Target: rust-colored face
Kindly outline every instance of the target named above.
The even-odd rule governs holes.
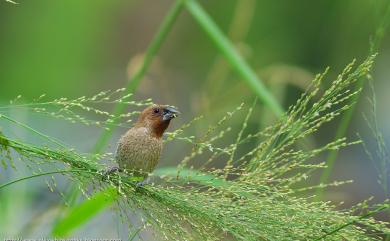
[[[137,123],[137,126],[143,126],[151,129],[153,134],[157,137],[162,137],[163,134],[169,125],[171,119],[176,118],[179,113],[176,108],[166,105],[153,105],[148,107],[144,110],[141,113]]]

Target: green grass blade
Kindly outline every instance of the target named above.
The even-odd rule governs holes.
[[[64,218],[55,225],[52,232],[53,236],[58,237],[64,237],[68,235],[73,231],[102,211],[106,208],[112,205],[112,204],[116,199],[118,194],[115,188],[108,188],[108,189],[94,194],[91,198],[85,201],[68,212]]]
[[[211,18],[198,3],[196,0],[186,0],[186,8],[195,19],[216,46],[221,53],[225,58],[243,79],[250,88],[259,98],[263,102],[279,117],[284,113],[282,108],[272,94],[269,92],[253,70],[249,66],[236,50],[234,46],[229,40],[223,33],[216,24]]]

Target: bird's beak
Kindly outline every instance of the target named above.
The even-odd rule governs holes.
[[[170,120],[178,116],[181,113],[178,110],[173,107],[169,106],[168,106],[163,109],[163,121],[165,121]]]

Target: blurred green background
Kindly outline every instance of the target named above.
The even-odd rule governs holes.
[[[61,1],[39,0],[32,1],[20,0],[17,6],[0,0],[0,104],[5,105],[20,94],[26,103],[44,93],[50,98],[92,95],[101,91],[124,87],[173,2],[166,0],[159,1],[147,0],[139,1],[101,0],[85,1],[71,0]],[[285,109],[296,100],[316,73],[322,72],[328,66],[332,67],[324,88],[354,58],[362,61],[369,52],[369,39],[378,25],[387,1],[363,0],[298,0],[294,1],[248,0],[227,0],[223,1],[199,1],[265,83]],[[250,105],[256,96],[221,57],[214,45],[188,12],[184,9],[162,46],[136,93],[135,99],[151,98],[156,102],[178,106],[184,115],[174,123],[173,129],[201,114],[205,115],[206,123],[213,123],[225,113],[244,102]],[[42,179],[16,185],[6,192],[0,192],[0,236],[8,237],[17,235],[46,236],[50,231],[56,207],[61,204],[59,195],[48,192]],[[341,151],[331,176],[331,180],[354,180],[353,184],[330,189],[325,198],[336,201],[344,201],[350,205],[370,196],[380,200],[386,197],[377,182],[377,173],[359,145]],[[12,115],[43,132],[60,139],[82,152],[90,152],[101,130],[40,117],[32,113],[11,110]],[[378,104],[378,119],[386,140],[390,137],[389,91],[390,87],[389,77],[390,46],[389,35],[385,33],[381,43],[373,74]],[[121,237],[121,232],[116,215],[109,210],[94,219],[74,235],[83,237]],[[348,137],[357,140],[356,133],[369,134],[361,113],[370,108],[365,98],[370,92],[364,92],[349,128]],[[190,147],[181,148],[171,144],[166,147],[160,166],[175,165]],[[260,104],[256,111],[257,121],[252,119],[251,128],[255,130],[273,122],[275,118],[270,110]],[[312,139],[314,145],[324,144],[334,138],[337,123],[330,123]],[[15,174],[9,170],[0,176],[2,181],[23,175],[23,166]],[[125,129],[117,129],[110,142],[109,151],[114,151],[116,140]],[[10,130],[20,137],[31,138],[19,130]],[[242,119],[238,118],[230,125],[239,127]],[[206,129],[205,125],[196,129]]]

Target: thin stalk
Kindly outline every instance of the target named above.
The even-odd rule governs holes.
[[[143,227],[141,227],[137,229],[129,236],[129,239],[130,241],[137,240],[135,239],[139,232],[145,228]]]
[[[56,144],[61,147],[65,149],[67,149],[67,147],[65,145],[58,141],[30,127],[20,122],[5,115],[1,114],[0,113],[0,118],[2,118],[8,121],[23,127],[24,128],[34,133],[51,142]]]
[[[11,0],[5,0],[6,2],[14,4],[18,4],[18,3]]]
[[[49,175],[62,173],[77,172],[79,172],[77,173],[83,172],[95,175],[98,173],[94,172],[93,172],[85,170],[78,169],[74,169],[72,170],[65,170],[48,172],[36,174],[24,177],[17,179],[14,180],[1,185],[0,184],[0,189],[2,189],[13,184],[21,181],[26,180],[37,177]]]
[[[146,72],[150,66],[154,57],[161,46],[166,37],[171,30],[176,20],[182,9],[183,5],[183,0],[177,0],[172,7],[164,19],[158,31],[152,40],[150,44],[145,53],[143,61],[140,67],[136,71],[134,75],[129,79],[128,83],[124,92],[125,96],[127,94],[133,93],[139,85],[144,76]],[[110,124],[103,131],[95,145],[93,149],[93,153],[100,153],[107,143],[112,134],[115,127]],[[126,108],[126,104],[118,103],[115,107],[113,113],[114,116],[118,116],[124,112]],[[113,125],[117,124],[118,119],[115,119]]]
[[[243,0],[237,2],[231,23],[228,32],[227,36],[233,44],[238,45],[236,44],[242,43],[245,39],[252,23],[256,7],[256,0]],[[204,90],[208,92],[209,97],[215,96],[219,98],[221,97],[219,91],[224,88],[222,86],[224,82],[229,75],[231,70],[230,67],[223,57],[219,54],[212,65],[212,67],[207,75],[205,83]],[[211,111],[208,108],[207,111]]]
[[[320,237],[315,239],[315,241],[322,240],[324,240],[324,238],[335,233],[336,233],[342,229],[354,224],[360,220],[367,218],[374,215],[378,213],[386,210],[390,208],[389,204],[384,206],[378,207],[378,208],[364,215],[360,216],[356,219],[342,225],[335,229],[329,232],[328,232]]]
[[[234,46],[219,28],[211,18],[198,3],[196,0],[186,0],[186,8],[195,19],[198,23],[203,29],[221,53],[236,71],[243,79],[250,88],[259,98],[263,102],[273,111],[275,115],[279,117],[283,115],[284,111],[272,94],[268,91],[262,81],[258,78],[256,74],[249,66],[236,50]]]

